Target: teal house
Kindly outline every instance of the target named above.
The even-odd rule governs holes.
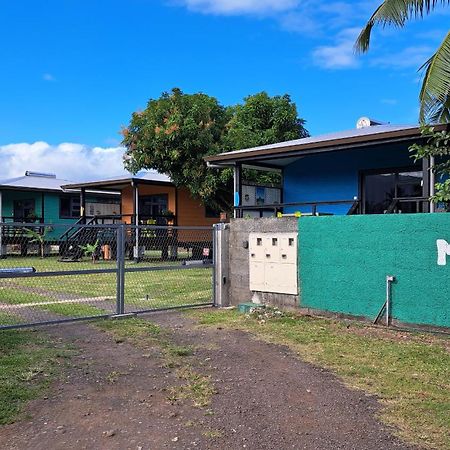
[[[69,184],[69,180],[58,179],[55,174],[50,174],[26,171],[24,176],[4,180],[0,180],[0,215],[2,223],[22,223],[71,224],[76,222],[81,217],[80,196],[79,191],[63,189],[62,185]],[[112,215],[120,213],[120,200],[117,195],[99,192],[86,192],[86,215]]]

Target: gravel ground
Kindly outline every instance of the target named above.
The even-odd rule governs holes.
[[[172,331],[172,341],[179,345],[192,345],[195,353],[182,359],[198,373],[211,376],[216,392],[209,407],[196,408],[189,399],[173,402],[168,401],[170,387],[181,385],[175,369],[166,368],[158,348],[139,348],[125,342],[117,342],[113,337],[89,324],[74,323],[44,328],[56,340],[73,343],[79,350],[60,380],[53,385],[46,398],[31,402],[27,408],[27,420],[0,428],[0,449],[128,449],[139,450],[162,449],[307,449],[322,450],[348,449],[369,450],[414,449],[394,436],[392,430],[378,422],[375,416],[379,408],[378,400],[359,391],[349,390],[331,373],[300,360],[285,347],[259,342],[244,332],[217,328],[198,328],[192,320],[178,313],[163,313],[146,317]]]

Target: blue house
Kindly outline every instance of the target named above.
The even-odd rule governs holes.
[[[356,129],[224,153],[206,158],[209,167],[233,167],[234,174],[235,217],[263,217],[281,213],[297,213],[319,215],[406,213],[432,212],[437,206],[428,200],[433,195],[435,182],[432,170],[433,160],[414,161],[409,150],[410,145],[423,140],[419,126],[397,126],[376,123],[367,118],[360,118]],[[242,175],[245,168],[250,168],[279,173],[282,178],[281,187],[276,195],[267,188],[258,188],[250,193]],[[448,125],[438,125],[436,129],[445,129]]]

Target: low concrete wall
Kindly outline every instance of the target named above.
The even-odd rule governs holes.
[[[298,232],[298,218],[287,218],[268,218],[246,219],[232,219],[230,224],[229,243],[229,295],[231,305],[236,305],[243,302],[250,302],[255,296],[263,303],[270,304],[285,308],[293,308],[298,307],[299,297],[292,295],[276,294],[250,291],[249,286],[249,251],[248,247],[249,235],[252,232],[269,233],[280,232]]]

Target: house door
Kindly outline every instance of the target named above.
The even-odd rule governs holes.
[[[386,212],[395,198],[405,198],[422,197],[422,185],[423,175],[422,171],[406,170],[391,170],[387,171],[370,171],[362,173],[362,188],[363,214],[382,214]],[[422,212],[422,203],[417,203],[413,202],[401,202],[398,208],[398,212],[407,213],[413,213]]]
[[[34,222],[36,218],[35,205],[35,199],[26,199],[24,200],[14,200],[13,208],[14,222]]]

